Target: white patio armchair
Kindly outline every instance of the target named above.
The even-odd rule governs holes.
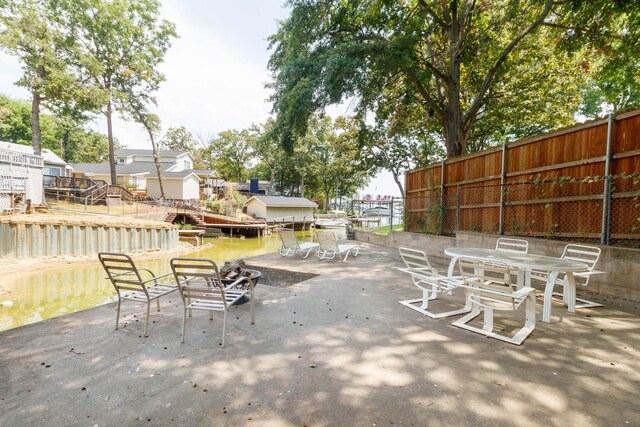
[[[314,242],[306,242],[300,243],[295,235],[294,231],[291,229],[287,229],[283,228],[278,230],[277,232],[282,244],[279,252],[282,257],[289,256],[298,255],[303,259],[307,258],[313,250],[318,250],[319,244]]]
[[[192,317],[192,310],[200,310],[209,311],[209,319],[213,320],[213,311],[223,311],[222,347],[225,347],[226,324],[228,308],[239,302],[245,294],[250,294],[251,316],[251,324],[255,324],[255,310],[254,281],[244,276],[224,287],[217,266],[214,261],[208,259],[186,258],[174,258],[170,262],[184,306],[181,341],[184,344],[186,321],[187,316]],[[237,289],[237,285],[245,281],[249,282],[249,289]]]
[[[500,251],[518,253],[528,253],[528,241],[523,239],[505,238],[498,238],[495,249]]]
[[[442,318],[456,315],[466,313],[470,311],[470,303],[466,304],[464,308],[437,313],[428,310],[429,302],[437,299],[439,294],[446,293],[450,294],[462,284],[461,276],[451,277],[439,275],[437,269],[432,267],[426,255],[423,251],[403,247],[399,247],[399,253],[406,267],[398,270],[410,274],[413,284],[417,287],[422,290],[422,297],[420,298],[399,301],[399,303],[420,313],[434,319]]]
[[[529,242],[526,240],[522,239],[506,238],[502,237],[497,240],[495,249],[498,251],[511,253],[518,254],[527,254]],[[510,268],[510,274],[519,274],[524,275],[524,272],[519,272],[518,269]]]
[[[530,278],[546,283],[545,292],[545,298],[554,296],[562,296],[563,303],[568,306],[573,303],[575,309],[579,308],[602,307],[602,304],[576,297],[576,288],[571,286],[568,279],[565,275],[558,276],[553,283],[548,283],[549,275],[547,272],[533,271]],[[577,244],[567,244],[564,249],[560,258],[583,263],[587,265],[587,271],[573,273],[576,285],[587,286],[592,275],[605,273],[594,269],[601,255],[601,249],[597,247],[593,246]],[[553,292],[555,286],[562,286],[563,293]],[[581,304],[575,304],[577,300]]]
[[[515,291],[511,287],[509,269],[508,265],[498,262],[489,263],[469,260],[462,258],[458,262],[463,282],[462,286],[465,290],[467,298],[471,305],[471,311],[466,315],[452,323],[452,325],[480,334],[513,344],[520,345],[530,334],[535,328],[535,288],[525,287]],[[511,336],[494,332],[494,311],[515,312],[524,305],[525,314],[524,326],[516,331]],[[482,313],[484,325],[480,328],[469,323]],[[500,279],[504,279],[505,283],[500,283]]]
[[[322,260],[326,258],[332,259],[337,256],[343,262],[347,260],[350,253],[355,257],[359,255],[360,246],[356,244],[338,244],[334,232],[330,231],[318,230],[314,233],[319,244],[317,251],[318,258]],[[340,258],[344,253],[344,259]]]
[[[176,284],[171,280],[167,278],[173,273],[169,273],[157,276],[151,271],[147,269],[138,269],[131,258],[131,257],[125,254],[118,253],[100,252],[98,257],[102,265],[117,293],[118,297],[116,316],[116,324],[115,329],[118,330],[121,304],[122,300],[128,300],[146,303],[146,313],[144,329],[144,336],[148,337],[148,325],[150,313],[150,308],[152,301],[156,300],[157,310],[160,313],[160,305],[159,298],[169,294],[177,290]],[[149,276],[147,279],[143,278],[142,272]]]

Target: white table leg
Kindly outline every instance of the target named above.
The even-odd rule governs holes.
[[[575,313],[576,296],[576,285],[575,278],[572,272],[567,272],[565,277],[564,290],[563,294],[566,296],[565,301],[567,305],[569,313]]]
[[[457,262],[459,257],[457,257],[453,256],[448,268],[448,277],[453,277],[453,272],[455,265]]]
[[[554,271],[549,274],[546,286],[545,287],[543,303],[543,312],[542,321],[546,323],[550,323],[551,311],[552,302],[554,285],[558,275],[558,271]]]

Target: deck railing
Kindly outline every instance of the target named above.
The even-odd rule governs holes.
[[[42,157],[13,151],[5,149],[0,149],[0,163],[14,164],[16,165],[36,167],[44,167],[44,161]]]

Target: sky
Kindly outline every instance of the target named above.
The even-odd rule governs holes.
[[[167,76],[157,94],[158,105],[154,112],[160,117],[164,129],[182,126],[197,136],[207,139],[225,130],[246,128],[253,124],[263,123],[271,113],[270,92],[264,85],[271,80],[267,65],[270,55],[267,38],[277,30],[278,21],[288,17],[288,10],[283,7],[284,0],[163,0],[162,16],[175,24],[179,38],[174,40],[159,70]],[[21,75],[20,62],[5,53],[0,53],[0,92],[22,99],[29,99],[28,91],[13,84]],[[114,133],[119,142],[129,148],[151,148],[143,130],[138,124],[117,118],[114,122]],[[399,191],[390,174],[384,172],[375,177],[361,193],[399,196]],[[91,126],[106,135],[106,121],[98,119]],[[334,114],[349,114],[348,106],[331,109]]]

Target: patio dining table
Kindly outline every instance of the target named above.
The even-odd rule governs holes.
[[[553,257],[483,248],[469,248],[446,248],[445,254],[452,257],[448,270],[448,276],[452,278],[455,265],[460,258],[487,262],[498,261],[518,270],[518,279],[517,284],[518,288],[529,285],[531,271],[548,272],[548,277],[544,293],[542,322],[550,323],[552,299],[554,285],[559,274],[563,273],[568,284],[564,302],[568,305],[568,312],[575,313],[576,283],[573,273],[587,271],[589,266],[580,262]]]

